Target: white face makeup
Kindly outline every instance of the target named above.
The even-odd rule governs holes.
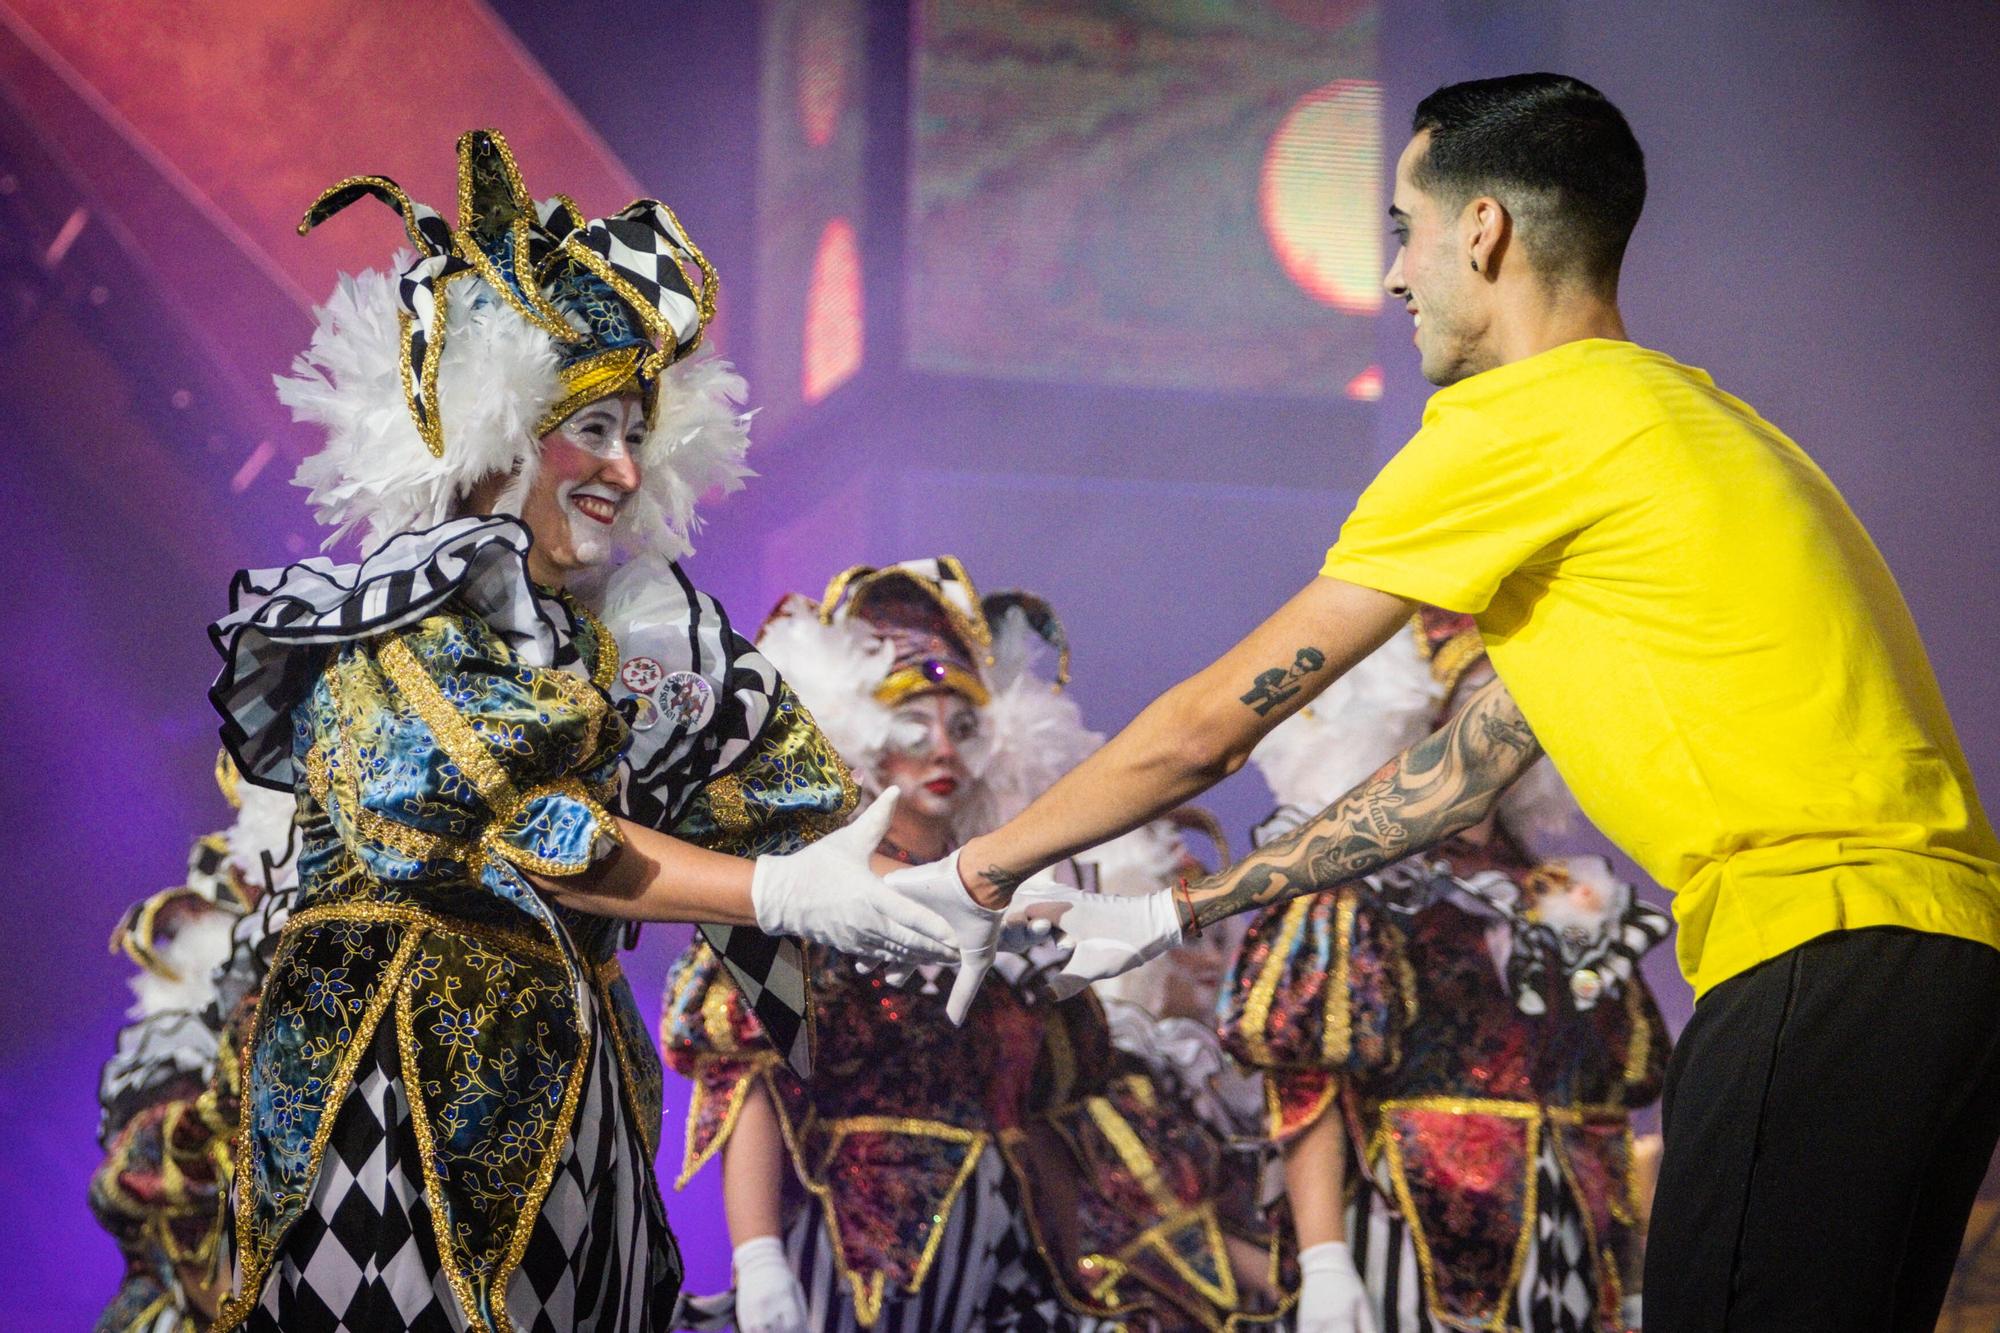
[[[968,799],[973,775],[986,749],[979,712],[959,695],[940,691],[914,696],[893,710],[887,744],[875,767],[879,786],[897,785],[904,792],[899,812],[941,824],[949,820]]]
[[[597,565],[611,558],[614,527],[629,493],[601,479],[601,469],[557,482],[556,503],[569,524],[571,550],[578,564]],[[598,462],[616,464],[632,458],[644,439],[646,426],[643,401],[634,395],[601,399],[585,406],[564,420],[552,434]]]
[[[520,515],[535,536],[529,562],[532,575],[541,582],[559,586],[571,572],[605,563],[612,557],[618,520],[643,478],[636,454],[646,432],[645,409],[639,394],[627,393],[586,404],[541,437],[540,468],[521,505]]]

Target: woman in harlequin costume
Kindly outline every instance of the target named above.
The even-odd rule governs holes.
[[[723,363],[693,355],[716,300],[715,275],[665,205],[646,199],[594,221],[564,198],[534,202],[498,133],[475,130],[459,140],[459,217],[455,228],[381,176],[341,181],[307,211],[303,231],[366,195],[395,206],[418,253],[399,269],[342,279],[279,397],[328,437],[298,476],[335,536],[361,526],[369,553],[357,567],[320,559],[236,576],[229,612],[210,632],[225,664],[213,691],[228,748],[248,781],[296,794],[299,890],[269,970],[248,1050],[233,1224],[235,1286],[218,1327],[644,1330],[667,1325],[681,1269],[650,1166],[659,1122],[659,1067],[616,961],[621,913],[707,922],[776,1025],[803,1008],[797,948],[770,937],[800,935],[889,961],[952,958],[950,926],[884,889],[865,862],[890,800],[839,836],[812,839],[847,820],[855,794],[837,760],[769,666],[670,562],[687,552],[695,499],[743,476],[742,381]],[[783,804],[756,796],[782,770]]]
[[[1630,1114],[1658,1096],[1669,1038],[1636,964],[1669,930],[1665,915],[1638,900],[1599,857],[1537,861],[1533,847],[1566,824],[1574,803],[1545,759],[1506,792],[1492,820],[1362,883],[1280,904],[1253,919],[1226,986],[1221,1030],[1233,1053],[1265,1076],[1271,1135],[1283,1145],[1288,1202],[1303,1277],[1296,1317],[1301,1333],[1402,1333],[1421,1328],[1599,1331],[1636,1326],[1636,1302],[1625,1302],[1640,1222]],[[1428,610],[1314,705],[1276,730],[1253,755],[1282,804],[1260,835],[1280,834],[1439,725],[1490,669],[1472,619]]]
[[[210,1326],[226,1275],[217,1271],[223,1193],[228,1186],[237,1113],[238,1053],[254,1013],[258,986],[295,884],[290,797],[243,784],[225,755],[217,765],[217,780],[238,814],[233,824],[194,843],[184,882],[154,894],[126,911],[111,941],[141,969],[131,982],[136,1001],[101,1080],[100,1141],[106,1153],[90,1184],[90,1206],[120,1247],[125,1264],[118,1291],[96,1325],[100,1333],[190,1333]]]
[[[662,1031],[668,1064],[696,1083],[682,1180],[719,1155],[735,1257],[734,1327],[759,1332],[1222,1327],[1240,1298],[1213,1200],[1221,1146],[1196,1118],[1114,1050],[1098,1003],[1087,994],[1055,1002],[1034,959],[1002,954],[995,969],[1010,983],[984,987],[961,1028],[950,1024],[936,969],[885,973],[830,952],[814,960],[815,1067],[809,1080],[791,1075],[702,944],[697,942],[670,971]],[[867,790],[898,786],[906,793],[878,846],[884,866],[929,860],[1016,810],[1099,741],[1059,687],[1067,668],[1061,628],[1040,600],[1016,592],[980,598],[959,562],[946,558],[851,570],[835,579],[819,602],[788,597],[767,624],[758,644],[793,683]],[[1158,825],[1099,852],[1098,860],[1170,872],[1181,855],[1173,829]],[[1054,685],[1030,665],[1052,643],[1060,660]]]

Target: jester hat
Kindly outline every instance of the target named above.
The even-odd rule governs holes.
[[[691,550],[695,500],[711,489],[740,487],[747,436],[743,381],[725,361],[698,353],[718,292],[717,274],[666,204],[644,198],[607,217],[588,220],[566,195],[535,202],[500,132],[475,129],[458,139],[458,222],[455,228],[384,175],[347,177],[321,194],[298,225],[302,235],[365,196],[396,208],[416,254],[399,256],[395,275],[373,270],[342,278],[318,317],[312,343],[276,387],[297,418],[324,427],[328,446],[302,464],[297,477],[334,539],[360,525],[369,544],[450,518],[470,487],[499,472],[512,477],[498,507],[516,513],[538,467],[539,439],[580,407],[605,396],[636,391],[646,404],[647,435],[637,454],[644,480],[619,519],[623,544],[678,558]]]

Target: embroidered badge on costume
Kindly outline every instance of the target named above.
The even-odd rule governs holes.
[[[621,666],[620,679],[625,686],[636,694],[645,695],[652,693],[665,677],[666,673],[660,662],[651,657],[638,656],[626,660]]]
[[[688,671],[677,671],[667,676],[658,696],[665,714],[674,724],[686,730],[699,730],[713,717],[716,705],[714,689],[707,677]]]

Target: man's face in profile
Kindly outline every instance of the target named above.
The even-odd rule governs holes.
[[[1429,130],[1416,133],[1398,159],[1390,216],[1396,256],[1384,279],[1385,290],[1411,312],[1423,376],[1434,385],[1449,385],[1492,364],[1479,350],[1488,323],[1485,311],[1486,285],[1471,268],[1467,248],[1460,243],[1460,209],[1452,209],[1414,183],[1411,174],[1428,149]]]

